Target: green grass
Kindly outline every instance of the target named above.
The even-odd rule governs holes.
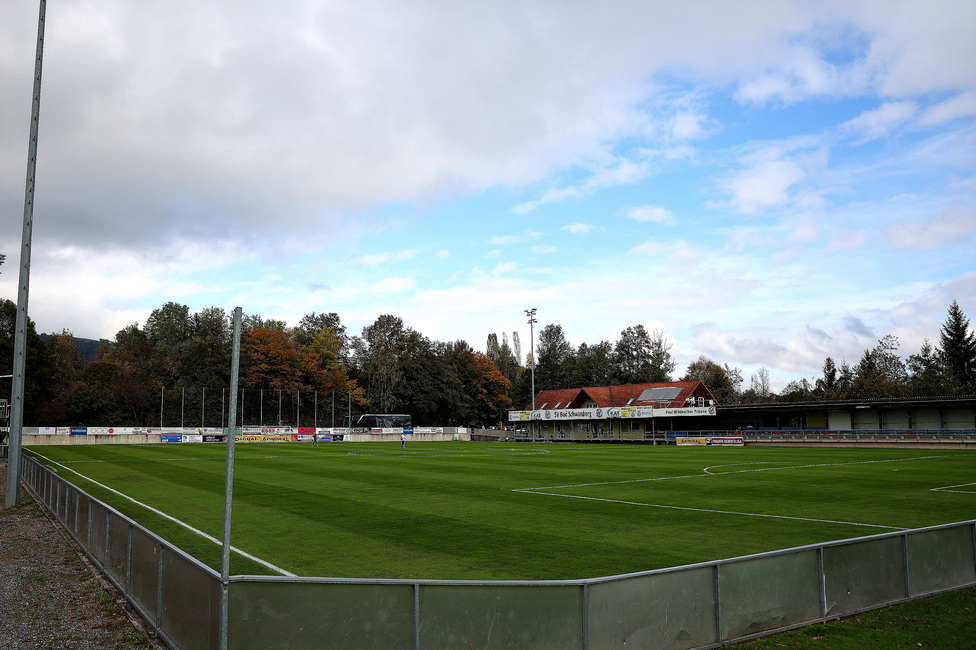
[[[819,624],[752,642],[730,646],[736,650],[777,650],[781,648],[812,650],[905,650],[923,648],[937,648],[957,650],[976,649],[976,588],[969,588],[882,609],[877,610],[827,624]]]
[[[452,579],[562,579],[596,577],[686,564],[808,544],[970,519],[976,516],[976,487],[950,493],[932,489],[976,482],[976,454],[964,451],[879,449],[689,448],[643,446],[471,443],[413,443],[403,452],[396,443],[236,444],[232,545],[296,574],[311,576]],[[220,566],[220,547],[72,473],[67,467],[221,539],[226,446],[190,444],[133,446],[44,446],[28,450],[63,464],[58,473],[216,569]],[[231,573],[268,574],[269,569],[233,554]]]

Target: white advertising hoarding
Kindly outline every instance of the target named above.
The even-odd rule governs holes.
[[[532,411],[509,411],[509,422],[536,421],[627,419],[642,418],[714,416],[716,412],[716,406],[700,407],[654,408],[647,406],[626,406],[622,407],[578,409],[540,410]]]

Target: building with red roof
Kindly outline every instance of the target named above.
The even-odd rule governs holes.
[[[600,387],[589,387],[540,391],[533,404],[526,405],[526,410],[509,412],[509,423],[527,423],[526,433],[535,439],[563,440],[645,440],[664,443],[673,438],[676,430],[700,430],[708,428],[707,423],[714,420],[718,403],[711,391],[701,381],[666,382]]]

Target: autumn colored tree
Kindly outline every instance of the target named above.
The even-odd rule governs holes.
[[[244,388],[263,388],[286,391],[301,390],[310,390],[303,382],[308,365],[303,362],[298,347],[284,331],[259,327],[247,331],[242,347],[246,348],[246,353],[241,356],[246,358],[246,363],[242,363],[241,377]]]

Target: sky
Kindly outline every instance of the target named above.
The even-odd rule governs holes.
[[[464,340],[482,351],[489,333],[518,332],[526,353],[531,332],[523,310],[537,308],[536,330],[555,322],[573,344],[616,341],[623,329],[639,324],[666,334],[680,373],[701,355],[751,374],[766,367],[774,390],[797,378],[820,376],[825,357],[854,363],[884,335],[897,335],[905,358],[938,334],[952,300],[976,319],[976,5],[973,1],[798,1],[488,2],[173,0],[60,0],[47,6],[28,311],[40,333],[67,330],[80,337],[108,339],[170,300],[197,310],[215,305],[296,324],[308,312],[337,312],[352,335],[387,313],[436,341]],[[37,1],[0,0],[0,254],[0,297],[16,300],[38,11]]]

